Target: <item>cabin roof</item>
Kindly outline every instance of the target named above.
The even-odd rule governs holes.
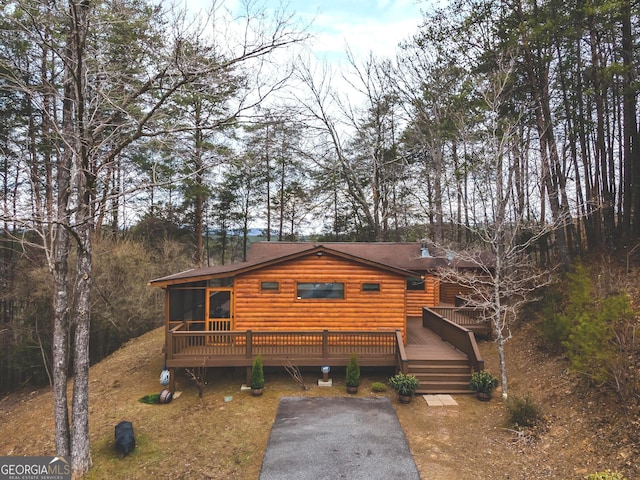
[[[419,242],[378,242],[374,243],[354,242],[332,242],[322,243],[300,242],[258,242],[252,245],[246,262],[192,269],[150,281],[150,285],[161,286],[203,280],[211,278],[234,275],[308,255],[324,252],[406,276],[417,276],[425,272],[449,265],[453,259],[458,267],[477,268],[478,264],[465,265],[449,256],[444,250],[437,250],[433,247],[428,248],[426,257],[422,252],[423,244]]]

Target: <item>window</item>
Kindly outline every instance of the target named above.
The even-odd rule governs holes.
[[[380,290],[380,284],[378,283],[363,283],[362,286],[362,292],[379,292]]]
[[[261,291],[268,292],[275,292],[279,291],[279,282],[271,281],[264,281],[266,282],[261,282]]]
[[[297,299],[344,299],[344,283],[324,282],[320,283],[297,283]]]
[[[170,320],[175,321],[200,321],[205,319],[205,289],[170,289]]]
[[[424,291],[425,289],[425,283],[423,279],[419,278],[408,278],[407,281],[406,287],[408,291]]]
[[[232,287],[234,278],[232,277],[224,277],[220,278],[208,279],[207,285],[210,287]]]

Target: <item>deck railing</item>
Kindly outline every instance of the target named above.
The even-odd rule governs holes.
[[[482,309],[471,307],[441,307],[427,307],[432,311],[456,324],[474,331],[476,334],[488,337],[491,337],[491,324],[485,317]]]
[[[473,369],[479,371],[484,369],[484,360],[482,360],[474,335],[472,331],[454,322],[435,312],[434,309],[423,307],[422,323],[424,327],[431,329],[443,339],[465,354],[466,354]]]
[[[280,365],[287,360],[300,366],[321,365],[345,366],[352,352],[357,355],[359,364],[365,366],[379,366],[384,365],[401,367],[403,346],[401,332],[391,331],[287,331],[190,331],[185,324],[175,324],[167,333],[166,355],[168,367],[202,366],[249,366],[256,355],[261,354],[264,365]]]
[[[471,307],[429,307],[429,309],[461,326],[470,326],[487,322],[484,318],[482,310]]]

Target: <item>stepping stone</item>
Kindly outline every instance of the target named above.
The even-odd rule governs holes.
[[[423,395],[423,397],[427,403],[428,406],[454,406],[458,405],[456,401],[449,395],[445,394],[439,394],[435,395]]]

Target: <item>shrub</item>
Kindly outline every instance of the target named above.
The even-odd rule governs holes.
[[[563,297],[558,288],[550,287],[543,294],[541,321],[538,326],[539,332],[544,346],[548,349],[557,353],[563,351],[563,345],[568,339],[571,325],[567,316],[560,313],[560,309],[563,301]]]
[[[386,392],[387,388],[385,384],[381,382],[373,382],[371,386],[371,391],[375,393],[377,393]]]
[[[490,394],[497,388],[498,384],[498,379],[486,370],[482,370],[474,373],[472,375],[470,383],[470,387],[472,391],[486,393]]]
[[[617,350],[614,345],[615,327],[617,322],[632,315],[630,300],[628,294],[622,294],[606,297],[597,305],[577,316],[573,328],[566,345],[571,367],[576,371],[590,377],[597,383],[603,383],[611,380],[612,365],[615,363]]]
[[[358,364],[356,355],[352,354],[347,365],[346,370],[346,386],[351,387],[355,387],[359,386],[360,380],[360,369]]]
[[[251,372],[251,389],[260,389],[264,388],[264,379],[263,364],[262,359],[260,354],[254,360]]]
[[[587,480],[627,480],[622,474],[616,472],[612,472],[608,470],[603,472],[599,472],[592,474],[588,475]]]
[[[400,395],[407,396],[411,396],[415,395],[415,392],[419,386],[419,381],[415,376],[410,374],[399,373],[389,379],[389,385]]]
[[[625,344],[626,338],[636,338],[622,333],[633,319],[635,314],[628,293],[611,294],[602,298],[595,294],[590,269],[578,262],[566,276],[560,287],[549,292],[543,311],[543,318],[540,324],[540,330],[544,343],[553,350],[564,350],[568,356],[572,370],[587,377],[595,384],[611,384],[623,395],[633,395],[635,386],[626,384],[634,381],[626,373],[633,370],[625,359],[632,358],[636,347],[634,342]]]
[[[535,401],[529,396],[523,398],[514,396],[510,396],[506,402],[507,415],[507,419],[510,424],[516,427],[529,428],[534,427],[542,421],[543,417],[542,411]]]

